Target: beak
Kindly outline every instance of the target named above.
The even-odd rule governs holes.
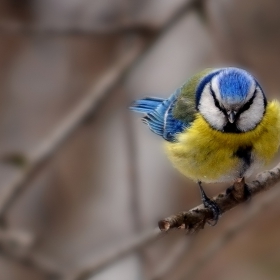
[[[227,113],[229,122],[231,123],[235,123],[234,122],[236,118],[236,112],[234,111],[228,111]]]

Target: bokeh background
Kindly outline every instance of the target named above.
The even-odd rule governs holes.
[[[197,186],[174,170],[164,154],[162,140],[150,132],[137,115],[129,112],[127,108],[132,101],[148,95],[167,97],[193,74],[204,68],[227,65],[240,66],[249,70],[259,79],[269,99],[278,97],[280,88],[280,2],[276,0],[255,1],[231,0],[105,0],[0,0],[0,247],[0,280],[66,279],[80,269],[99,260],[104,254],[129,241],[132,237],[156,226],[159,219],[200,204],[200,197]],[[174,233],[108,266],[86,279],[99,280],[120,279],[124,280],[211,279],[227,280],[240,279],[280,279],[280,205],[276,198],[260,212],[238,227],[251,208],[262,204],[266,193],[226,214],[215,227],[207,227],[196,236],[189,238],[182,232]],[[224,189],[225,185],[206,185],[207,194],[214,195]],[[228,241],[224,234],[237,227],[232,238]],[[225,241],[216,247],[220,240]]]

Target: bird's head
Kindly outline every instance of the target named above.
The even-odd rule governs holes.
[[[211,71],[202,78],[198,84],[196,91],[196,103],[197,109],[208,123],[215,129],[220,131],[238,133],[249,131],[255,128],[261,121],[265,112],[266,104],[266,98],[260,86],[254,77],[246,71],[238,68],[229,67],[231,68],[224,68]]]

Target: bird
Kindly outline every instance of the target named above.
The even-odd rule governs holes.
[[[130,107],[132,111],[144,114],[142,121],[149,126],[150,130],[164,139],[165,149],[167,156],[175,168],[187,177],[198,183],[204,206],[212,210],[214,223],[210,224],[215,225],[221,215],[221,211],[217,204],[207,196],[201,183],[235,182],[251,176],[254,170],[258,169],[269,163],[278,150],[280,141],[280,103],[276,100],[268,101],[264,92],[256,78],[246,70],[235,67],[224,67],[222,68],[208,68],[196,74],[189,79],[168,98],[148,97],[134,101]],[[244,192],[250,197],[249,189],[245,183]]]

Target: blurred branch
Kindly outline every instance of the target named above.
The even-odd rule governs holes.
[[[191,248],[194,243],[194,238],[190,239],[191,238],[186,238],[186,236],[182,236],[177,241],[177,242],[168,253],[163,260],[159,261],[159,265],[157,269],[153,272],[152,276],[148,279],[153,280],[173,279],[174,274],[174,270],[178,269],[177,268],[177,264],[181,261],[184,256],[189,254]]]
[[[0,254],[3,254],[4,257],[11,261],[16,262],[16,263],[32,269],[43,275],[46,279],[62,279],[64,274],[64,271],[60,268],[58,264],[51,260],[43,256],[36,254],[32,252],[31,251],[21,255],[13,254],[12,252],[4,250],[4,251],[0,250]]]
[[[175,215],[159,221],[159,226],[162,231],[167,231],[172,228],[183,228],[190,232],[196,232],[204,228],[205,224],[213,219],[213,212],[209,209],[205,209],[203,205],[200,205],[186,212],[182,212]],[[229,192],[228,191],[221,193],[213,199],[219,207],[222,214],[230,210],[240,204],[246,201],[247,198],[244,191],[245,184],[244,180],[234,183]],[[252,198],[259,193],[267,190],[271,187],[276,185],[276,183],[280,181],[280,162],[276,167],[269,171],[265,171],[259,174],[256,180],[246,185],[251,193],[251,198]]]
[[[65,279],[69,280],[85,280],[107,266],[129,254],[143,248],[147,244],[162,236],[173,228],[186,229],[188,234],[196,233],[200,230],[204,228],[205,223],[213,218],[212,210],[205,209],[203,205],[200,205],[186,212],[182,212],[176,215],[167,218],[159,222],[160,231],[156,229],[148,234],[140,235],[124,246],[119,248],[88,265],[86,265],[77,272],[73,273]],[[234,184],[230,193],[221,193],[217,196],[213,198],[220,208],[222,213],[224,213],[230,210],[236,206],[246,201],[244,194],[244,188],[245,182],[243,181]],[[247,185],[251,193],[252,198],[256,195],[273,187],[280,181],[280,162],[276,167],[271,170],[262,172],[258,175],[256,180],[248,184]],[[256,205],[257,210],[253,212],[250,219],[257,216],[257,215],[265,206],[269,204],[275,199],[275,195],[270,195],[265,201],[264,205],[260,204]]]
[[[88,117],[92,115],[100,103],[120,82],[124,78],[126,74],[139,60],[158,38],[176,23],[192,5],[193,1],[188,1],[175,12],[171,14],[167,21],[161,26],[157,27],[157,32],[152,36],[137,38],[123,54],[99,80],[90,90],[86,96],[78,105],[57,127],[30,156],[18,153],[3,159],[5,161],[11,163],[15,163],[21,168],[10,184],[2,188],[0,199],[0,220],[2,221],[7,211],[18,196],[28,185],[29,180],[43,167],[57,150]],[[0,245],[5,244],[0,252],[5,256],[22,264],[27,265],[38,271],[46,275],[53,275],[57,276],[61,275],[55,265],[44,258],[40,258],[30,250],[21,255],[7,249],[7,244],[11,244],[10,240],[11,236],[4,235],[2,236],[0,231]],[[129,253],[133,247],[133,251],[154,239],[163,234],[157,229],[150,234],[138,237],[132,242],[114,252],[112,252],[103,259],[79,273],[77,277],[83,278],[107,265],[111,260],[111,262]],[[9,34],[44,35],[85,35],[92,34],[93,30],[63,30],[41,29],[38,27],[31,27],[16,25],[0,25],[0,34]],[[147,27],[129,25],[131,26],[120,26],[110,31],[117,32],[120,28],[124,31],[129,31],[146,28]],[[2,237],[7,237],[8,243],[1,243]],[[20,244],[20,242],[12,242],[12,244]],[[149,30],[154,29],[149,26]]]
[[[166,235],[157,228],[151,231],[146,232],[134,237],[131,241],[127,242],[123,245],[118,248],[112,249],[102,256],[100,256],[95,260],[91,261],[87,261],[88,264],[82,266],[84,267],[75,271],[71,271],[68,276],[67,274],[64,280],[78,280],[89,279],[93,275],[112,263],[122,258],[130,253],[134,252],[138,250],[143,249],[143,247],[156,240],[160,237]]]
[[[1,250],[12,252],[14,254],[20,255],[23,254],[30,249],[30,248],[33,244],[35,240],[34,236],[31,233],[19,230],[4,229],[0,229],[0,246]]]
[[[10,185],[5,187],[1,192],[0,201],[0,219],[2,219],[5,214],[7,209],[13,200],[18,196],[19,192],[32,175],[37,172],[40,167],[54,154],[61,145],[83,122],[87,118],[95,111],[100,103],[107,95],[120,81],[139,56],[143,52],[145,45],[145,41],[143,40],[137,39],[132,47],[126,51],[124,55],[106,72],[92,88],[86,96],[77,106],[57,127],[40,145],[30,156],[26,156],[28,164],[13,180]]]
[[[140,201],[141,193],[140,189],[141,189],[139,178],[137,171],[137,167],[136,142],[134,137],[132,119],[129,111],[126,109],[125,116],[125,137],[127,153],[127,157],[128,179],[130,188],[129,189],[129,196],[130,212],[133,229],[135,234],[140,233],[143,229],[143,221],[141,215],[141,205]],[[137,253],[141,273],[140,278],[144,279],[147,272],[148,271],[149,261],[145,250],[139,250]],[[124,95],[125,97],[125,104],[131,104],[131,98],[126,91]]]
[[[174,12],[169,16],[167,21],[163,23],[156,34],[152,38],[148,37],[137,37],[130,46],[113,66],[108,70],[103,75],[96,84],[95,83],[86,96],[77,106],[57,127],[34,152],[31,156],[20,155],[21,157],[26,159],[27,165],[14,179],[9,186],[2,188],[0,199],[0,220],[2,220],[8,208],[27,184],[26,184],[29,180],[47,161],[57,150],[88,117],[91,116],[98,106],[106,97],[121,81],[129,70],[137,64],[137,63],[145,53],[153,44],[160,37],[165,33],[188,11],[195,6],[195,2],[204,0],[190,0],[185,2]]]
[[[242,48],[242,44],[235,43],[241,41],[239,34],[238,28],[234,28],[234,24],[231,20],[230,16],[231,8],[226,6],[230,3],[225,1],[220,3],[216,4],[217,14],[211,18],[208,22],[208,28],[212,30],[211,34],[214,38],[213,42],[216,43],[216,47],[219,51],[219,54],[225,57],[227,61],[231,61],[250,68],[250,62],[247,56],[243,54]]]
[[[126,146],[128,157],[128,161],[127,165],[130,189],[129,195],[130,203],[130,212],[132,216],[133,222],[134,231],[139,232],[142,228],[141,210],[139,198],[140,196],[140,184],[137,172],[137,161],[136,148],[135,143],[136,143],[133,131],[132,119],[129,111],[127,110],[125,114],[125,132]],[[131,101],[128,94],[125,91],[125,101],[128,105]]]
[[[101,26],[87,27],[71,26],[67,27],[49,26],[36,25],[24,24],[20,22],[10,21],[2,21],[0,24],[0,35],[10,35],[39,36],[47,36],[51,37],[62,36],[86,36],[111,35],[127,33],[131,32],[138,33],[154,33],[159,31],[160,27],[158,24],[154,23],[139,22],[133,21]]]
[[[12,261],[16,262],[29,267],[37,271],[45,276],[51,276],[60,277],[64,274],[58,266],[53,262],[32,252],[32,247],[35,243],[35,239],[34,235],[28,232],[20,230],[4,229],[0,229],[0,254]]]
[[[81,26],[70,26],[66,27],[60,26],[49,26],[24,24],[18,21],[5,20],[0,21],[0,35],[6,35],[43,36],[83,36],[119,34],[132,33],[130,32],[141,34],[153,34],[160,33],[165,27],[170,26],[184,13],[191,8],[201,11],[201,4],[206,0],[186,0],[181,4],[179,4],[178,8],[160,20],[152,22],[148,22],[136,19],[128,20],[124,20],[112,24],[102,25],[94,25],[89,27]]]
[[[191,8],[195,2],[200,0],[190,0],[182,4],[175,12],[173,11],[165,22],[161,26],[157,27],[157,31],[151,36],[138,36],[130,45],[120,57],[101,77],[97,83],[93,85],[89,92],[86,96],[76,107],[39,146],[30,156],[25,154],[17,153],[3,158],[4,162],[13,163],[20,167],[17,174],[9,184],[1,189],[0,204],[0,221],[3,222],[6,213],[11,206],[16,200],[20,193],[28,187],[28,183],[45,165],[58,149],[86,119],[92,115],[99,105],[107,96],[122,80],[130,69],[135,66],[148,49],[182,17]],[[86,275],[98,270],[117,259],[127,254],[132,250],[139,248],[150,241],[155,239],[159,235],[163,234],[157,229],[148,235],[137,237],[132,243],[125,246],[96,263],[81,272],[81,275]],[[20,257],[4,250],[1,253],[10,258],[15,259],[34,268],[48,273],[53,270],[58,271],[48,267],[43,260],[39,262],[39,258],[34,256],[31,252]],[[30,29],[20,26],[11,26],[7,29],[3,24],[0,28],[0,34],[15,33],[39,34],[42,31],[52,31],[36,29]],[[69,34],[77,33],[78,30],[56,30],[63,33],[60,35]],[[84,29],[82,34],[89,34]]]

